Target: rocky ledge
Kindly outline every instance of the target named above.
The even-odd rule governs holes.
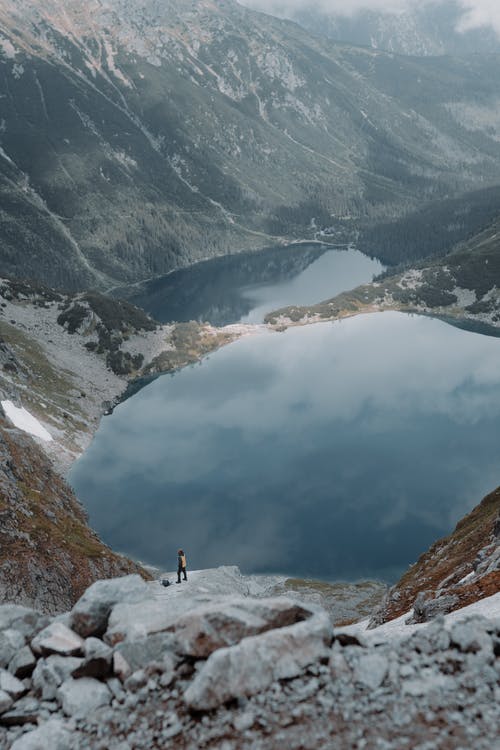
[[[461,519],[451,534],[435,542],[402,577],[398,583],[389,590],[372,618],[372,627],[399,617],[413,608],[410,622],[424,622],[440,614],[447,614],[500,592],[500,487],[483,499],[468,515]]]
[[[448,623],[441,619],[412,633],[410,637],[377,642],[376,646],[363,636],[335,630],[325,610],[286,597],[257,599],[212,595],[174,596],[174,592],[134,576],[95,582],[67,614],[51,619],[32,610],[11,604],[0,607],[0,747],[15,750],[59,750],[155,748],[215,748],[221,750],[287,747],[294,748],[402,748],[471,747],[488,750],[495,746],[500,710],[500,621],[477,617]]]

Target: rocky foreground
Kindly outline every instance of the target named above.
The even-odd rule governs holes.
[[[498,746],[498,724],[500,717],[500,621],[477,617],[449,622],[440,620],[414,631],[410,637],[387,639],[333,629],[329,615],[319,607],[284,597],[254,598],[196,593],[187,596],[189,583],[165,588],[134,575],[94,583],[68,613],[53,619],[17,605],[0,606],[0,747],[15,750],[59,750],[87,748],[118,750],[146,748],[216,748],[220,750],[243,748],[420,748],[469,748],[489,750]]]

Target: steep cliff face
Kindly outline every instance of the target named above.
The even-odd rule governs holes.
[[[245,248],[263,247],[282,237],[309,236],[312,218],[317,226],[344,226],[345,221],[401,215],[424,201],[498,183],[500,175],[500,145],[498,139],[498,58],[468,60],[399,58],[382,52],[343,46],[314,38],[293,24],[249,11],[234,2],[180,1],[137,3],[125,0],[82,3],[78,0],[4,0],[0,5],[0,194],[1,262],[4,275],[25,275],[27,269],[46,283],[61,288],[106,288],[120,282],[150,278],[198,259]]]
[[[456,610],[497,593],[500,589],[500,487],[483,499],[474,510],[459,522],[451,535],[439,540],[425,553],[418,560],[389,592],[382,606],[371,621],[376,625],[398,617],[414,608],[412,622],[423,622],[437,615]]]
[[[15,429],[0,415],[0,602],[11,602],[35,607],[44,612],[53,613],[62,611],[71,606],[94,580],[134,572],[147,576],[138,565],[115,553],[105,546],[88,526],[84,512],[68,485],[54,471],[45,455],[29,436]]]

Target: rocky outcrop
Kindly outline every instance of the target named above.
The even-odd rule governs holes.
[[[231,748],[273,750],[280,745],[315,750],[327,747],[383,747],[387,750],[401,750],[402,744],[414,747],[473,747],[477,750],[491,750],[496,740],[500,712],[497,696],[500,689],[500,623],[480,617],[434,622],[399,640],[370,642],[368,638],[333,631],[327,612],[285,598],[243,599],[232,596],[178,597],[174,591],[162,592],[163,624],[157,618],[154,632],[147,632],[149,605],[157,601],[158,583],[145,584],[133,576],[94,584],[67,614],[51,620],[26,608],[0,605],[0,657],[5,665],[0,671],[0,748],[19,750],[101,748],[120,750],[124,748]],[[31,653],[31,665],[22,679],[15,675],[21,651]],[[117,624],[122,615],[129,617],[121,641],[114,644]],[[70,629],[84,622],[85,638]],[[17,644],[14,652],[1,645],[8,642]]]
[[[0,418],[0,602],[17,603],[51,613],[64,611],[73,605],[91,583],[97,579],[132,573],[147,575],[139,566],[107,548],[89,527],[83,509],[64,480],[55,473],[48,459],[31,437],[9,426],[6,419]],[[5,632],[20,632],[24,635],[39,624],[33,622],[34,615],[21,609],[10,611],[13,619]],[[0,614],[0,626],[4,625]]]
[[[500,589],[500,487],[490,494],[470,513],[458,523],[453,533],[432,545],[407,572],[396,585],[390,589],[381,606],[372,618],[373,627],[403,615],[413,609],[411,622],[424,622],[437,616],[450,612],[497,593]]]

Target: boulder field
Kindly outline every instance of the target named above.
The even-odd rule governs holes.
[[[500,620],[478,616],[436,620],[426,625],[414,625],[411,634],[377,638],[372,631],[333,628],[330,614],[318,605],[285,597],[258,597],[202,592],[200,584],[189,593],[189,583],[167,588],[133,575],[93,583],[69,612],[53,618],[17,604],[0,606],[0,748],[16,750],[128,750],[158,748],[216,748],[220,750],[291,748],[372,748],[433,750],[437,748],[497,748],[500,717]]]

